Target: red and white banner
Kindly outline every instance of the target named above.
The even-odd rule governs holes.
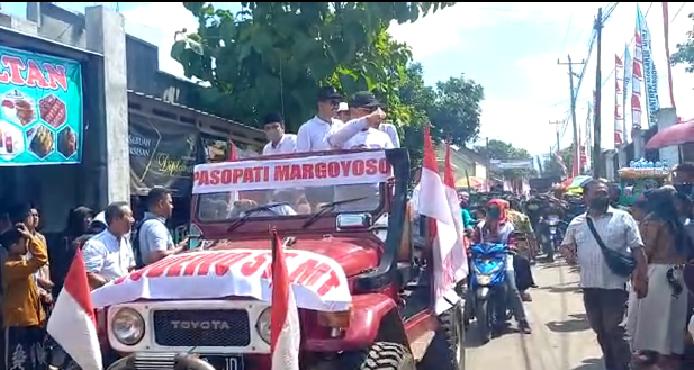
[[[431,139],[429,126],[424,128],[424,156],[418,205],[420,214],[430,219],[431,234],[433,238],[434,272],[434,311],[437,316],[453,306],[460,298],[454,290],[456,283],[455,279],[453,250],[458,242],[458,236],[446,195],[444,183],[438,171],[438,166]]]
[[[90,291],[81,250],[77,249],[74,257],[64,281],[64,286],[57,298],[52,312],[48,320],[46,330],[54,339],[73,359],[82,370],[102,370],[102,359],[97,330],[97,325],[92,304],[90,300]]]
[[[195,252],[171,256],[134,272],[92,292],[91,296],[95,309],[142,299],[205,299],[231,297],[247,297],[270,302],[271,292],[271,275],[272,252],[268,250],[235,250]],[[326,256],[306,251],[294,250],[285,252],[287,267],[298,307],[307,309],[327,311],[340,311],[349,309],[351,305],[351,296],[346,276],[341,266],[334,260]]]
[[[454,280],[457,282],[467,278],[469,269],[467,258],[467,240],[465,237],[465,232],[462,217],[462,211],[456,188],[451,161],[451,152],[450,143],[447,143],[444,164],[444,180],[446,196],[451,213],[451,216],[456,228],[457,236],[457,243],[453,248],[451,254],[451,267],[454,273]]]
[[[619,146],[625,143],[623,130],[624,124],[624,110],[623,103],[624,85],[623,76],[624,64],[621,57],[615,54],[615,70],[614,74],[615,78],[614,123],[614,143],[615,147]]]
[[[271,323],[271,370],[299,370],[300,329],[300,325],[295,297],[292,290],[283,247],[276,229],[273,228],[272,233],[273,240],[272,247],[272,290]]]
[[[632,90],[631,99],[632,121],[632,128],[641,128],[641,114],[642,110],[641,105],[641,84],[643,80],[642,67],[642,49],[640,31],[636,29],[634,39],[635,39],[634,50],[634,54],[632,58],[632,75],[631,82]]]
[[[371,183],[385,182],[391,174],[391,167],[386,158],[385,151],[355,153],[332,155],[325,155],[276,160],[244,161],[202,164],[196,165],[194,170],[193,193],[207,193],[305,187]]]

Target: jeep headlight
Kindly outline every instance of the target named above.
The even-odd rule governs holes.
[[[271,325],[270,321],[271,317],[271,308],[267,306],[261,313],[257,321],[256,325],[256,329],[262,340],[269,344],[271,343]]]
[[[127,345],[135,345],[143,338],[145,330],[145,323],[143,318],[134,308],[120,308],[112,318],[111,331],[115,338],[121,343]]]

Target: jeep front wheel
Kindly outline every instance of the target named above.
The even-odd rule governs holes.
[[[415,361],[409,350],[406,346],[400,344],[387,342],[376,342],[370,346],[369,350],[362,353],[358,370],[416,370]]]
[[[443,313],[439,316],[440,328],[436,332],[420,364],[420,369],[423,370],[435,369],[440,370],[464,370],[466,358],[465,354],[465,332],[463,316],[461,304],[459,302],[451,308]]]

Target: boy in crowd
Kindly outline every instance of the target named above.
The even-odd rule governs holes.
[[[44,327],[46,316],[39,294],[39,290],[34,275],[42,267],[48,263],[47,248],[41,239],[32,234],[24,224],[18,224],[16,228],[8,230],[0,236],[0,243],[8,252],[7,258],[2,264],[2,286],[4,294],[2,306],[5,334],[5,369],[42,370],[47,368],[46,357],[44,346],[46,335]],[[28,251],[30,257],[26,257]]]

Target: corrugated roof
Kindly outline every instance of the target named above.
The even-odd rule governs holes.
[[[199,114],[220,120],[225,121],[233,125],[241,126],[241,127],[252,130],[262,133],[263,131],[257,128],[243,124],[239,122],[225,118],[214,115],[208,112],[193,108],[177,103],[165,101],[158,97],[153,96],[153,95],[128,89],[127,92],[134,95],[159,102],[170,105],[175,107],[193,112]]]

